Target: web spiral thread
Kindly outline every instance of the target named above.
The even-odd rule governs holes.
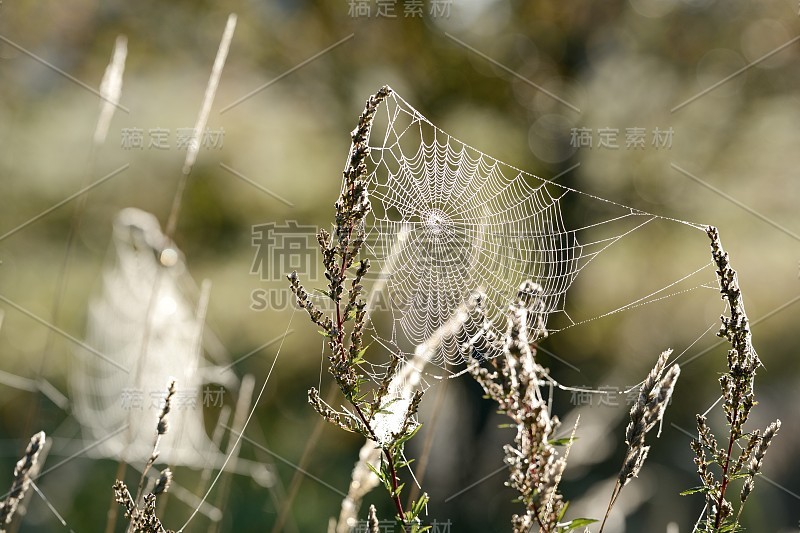
[[[372,210],[365,226],[367,253],[377,264],[383,296],[373,303],[371,312],[389,311],[391,318],[391,333],[382,337],[395,345],[418,346],[433,335],[476,290],[484,294],[485,313],[496,329],[503,330],[509,303],[525,280],[531,280],[541,286],[536,323],[544,325],[553,313],[565,313],[566,293],[582,269],[604,250],[629,233],[655,219],[665,218],[611,202],[532,175],[487,155],[443,132],[392,90],[377,113],[369,145],[367,184]],[[441,365],[460,362],[457,337],[447,340],[431,362]],[[565,204],[575,212],[576,205],[589,202],[591,213],[572,226],[565,222]],[[533,328],[528,332],[532,342],[547,332]],[[674,219],[702,230],[703,226]]]

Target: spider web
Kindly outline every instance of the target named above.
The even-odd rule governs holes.
[[[89,308],[86,341],[97,353],[79,349],[69,375],[76,416],[88,441],[98,443],[88,452],[97,457],[120,459],[135,463],[144,463],[152,453],[155,422],[166,393],[166,385],[171,377],[177,380],[177,390],[170,418],[170,431],[162,437],[163,451],[158,457],[169,464],[203,468],[223,463],[224,456],[207,435],[198,396],[211,375],[223,380],[217,368],[207,364],[201,353],[203,323],[187,294],[188,275],[182,255],[163,234],[156,218],[151,213],[128,207],[115,217],[112,240],[113,262],[104,273],[101,293],[92,300]],[[175,253],[172,257],[161,254],[165,249]],[[237,385],[229,379],[226,386]]]
[[[505,329],[507,307],[523,282],[530,279],[539,285],[537,315],[530,323],[529,337],[533,342],[542,336],[586,322],[573,320],[565,309],[567,291],[578,276],[597,256],[626,236],[654,221],[666,221],[704,230],[706,226],[644,212],[543,179],[495,159],[443,132],[393,91],[378,108],[370,138],[366,179],[372,210],[365,224],[367,254],[376,265],[372,272],[381,272],[373,284],[380,292],[368,304],[376,340],[402,354],[428,340],[457,312],[476,290],[482,292],[485,313],[497,335]],[[431,358],[431,363],[444,367],[461,363],[457,336],[449,336]],[[662,291],[687,278],[683,278],[659,291],[595,318],[664,298]],[[379,315],[389,313],[388,331]],[[546,326],[546,330],[531,326],[535,323]],[[551,326],[556,314],[559,326]]]

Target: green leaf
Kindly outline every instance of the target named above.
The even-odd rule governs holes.
[[[549,445],[556,446],[565,446],[570,444],[573,443],[578,440],[578,437],[570,437],[566,438],[556,439],[549,441]]]
[[[735,522],[729,521],[732,519],[726,519],[725,523],[717,530],[720,533],[732,533],[742,531],[744,531],[744,528]]]
[[[384,476],[382,472],[381,472],[377,469],[369,462],[365,463],[369,469],[377,476],[379,480],[383,481],[384,480]]]
[[[583,527],[587,526],[590,524],[597,522],[598,521],[594,519],[584,518],[577,518],[567,522],[559,525],[560,531],[568,532]]]
[[[365,399],[369,394],[369,392],[366,392],[362,393],[356,394],[354,398],[356,403],[359,405],[366,403]]]
[[[429,500],[427,493],[423,493],[417,501],[413,503],[411,507],[415,517],[418,516],[423,511]]]
[[[314,287],[313,292],[326,298],[331,298],[331,294],[330,291],[324,290],[319,288],[315,288]]]
[[[422,424],[418,424],[407,433],[399,438],[395,443],[396,444],[401,445],[408,441],[415,436],[422,426]]]
[[[359,351],[356,356],[358,358],[362,358],[366,353],[368,349],[371,345],[371,343],[363,347]]]
[[[681,492],[680,495],[683,496],[699,493],[707,493],[709,492],[709,488],[705,486],[698,486],[700,487],[695,487]]]
[[[351,363],[355,365],[360,365],[364,363],[366,363],[366,359],[364,357],[365,354],[370,345],[367,345],[358,351]]]
[[[412,458],[412,459],[405,461],[406,460],[399,462],[395,465],[396,470],[399,470],[406,467],[415,461],[416,460]]]
[[[561,521],[566,514],[566,512],[569,506],[569,501],[565,501],[563,506],[562,506],[560,511],[557,516],[557,522],[561,522]]]

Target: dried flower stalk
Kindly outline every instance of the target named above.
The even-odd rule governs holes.
[[[725,447],[720,446],[708,424],[705,415],[697,415],[698,438],[692,441],[691,447],[695,454],[695,462],[702,485],[683,494],[700,492],[705,494],[706,502],[704,514],[698,522],[698,531],[737,531],[743,507],[754,487],[754,479],[760,472],[766,451],[781,425],[780,419],[772,423],[762,432],[756,430],[749,434],[745,432],[744,426],[755,403],[754,380],[761,362],[752,344],[752,337],[744,305],[736,271],[731,267],[728,254],[722,247],[718,230],[710,225],[706,230],[711,242],[712,257],[716,267],[722,299],[727,302],[730,316],[721,316],[721,327],[717,335],[727,340],[731,346],[727,356],[728,371],[719,378],[722,391],[723,407],[729,429],[728,441]],[[739,498],[739,507],[734,517],[734,506],[728,498],[731,481],[740,478],[744,479]],[[741,449],[738,457],[734,458],[734,447],[739,442]],[[714,469],[718,470],[719,479],[715,476]]]
[[[507,331],[503,339],[495,339],[488,322],[484,318],[484,327],[465,344],[465,350],[470,372],[491,399],[498,403],[501,412],[512,420],[517,430],[513,445],[505,445],[505,461],[510,471],[508,485],[518,491],[526,510],[525,514],[511,517],[514,532],[526,533],[536,527],[545,532],[568,531],[575,528],[561,521],[567,506],[557,488],[566,465],[566,455],[560,456],[553,441],[553,435],[560,425],[558,418],[550,414],[550,409],[541,392],[540,387],[548,371],[535,361],[535,349],[529,341],[528,333],[531,323],[542,329],[536,332],[539,339],[546,334],[541,323],[534,319],[540,315],[542,287],[528,280],[520,287],[516,302],[509,307]],[[488,361],[488,368],[480,364],[475,352],[485,353],[487,349],[500,350],[500,355]]]
[[[459,308],[448,321],[443,324],[424,342],[417,346],[414,357],[402,365],[386,388],[393,397],[409,398],[419,383],[423,371],[446,339],[456,337],[462,330],[465,323],[478,304],[481,295],[473,294],[467,303]],[[372,471],[379,466],[380,450],[372,440],[367,440],[359,452],[359,458],[353,469],[347,495],[343,500],[336,528],[336,533],[348,533],[356,522],[359,509],[364,496],[377,486],[379,481]],[[340,420],[333,417],[323,405],[317,412],[326,413],[326,418],[339,426]],[[320,399],[315,395],[315,402]]]
[[[611,511],[623,487],[632,479],[638,475],[649,452],[649,446],[645,446],[645,436],[655,425],[661,423],[667,406],[670,402],[675,385],[680,374],[680,366],[676,363],[664,374],[667,362],[672,350],[666,350],[659,357],[654,367],[641,385],[638,397],[630,412],[630,421],[627,427],[625,440],[627,447],[626,454],[602,523],[600,529],[602,533]]]
[[[157,496],[164,494],[169,490],[173,475],[169,467],[162,470],[152,490],[142,497],[147,474],[159,456],[159,444],[163,435],[167,434],[169,427],[167,416],[171,410],[172,401],[176,391],[176,380],[171,378],[168,384],[166,396],[158,417],[156,427],[156,433],[153,450],[144,467],[137,491],[136,500],[132,497],[126,484],[121,480],[117,479],[113,486],[115,502],[121,505],[125,510],[125,517],[130,520],[127,530],[130,533],[175,533],[171,530],[165,529],[156,514],[156,504]]]
[[[13,474],[13,479],[11,488],[7,496],[0,504],[0,533],[4,533],[11,522],[32,481],[31,477],[33,469],[35,468],[39,454],[44,446],[46,437],[44,432],[41,431],[33,435],[26,449],[25,454],[16,464]]]
[[[385,86],[368,99],[357,126],[351,133],[352,142],[347,164],[343,172],[343,184],[339,198],[335,204],[336,213],[333,235],[324,229],[319,231],[317,238],[328,283],[326,294],[333,304],[332,316],[327,316],[313,303],[295,271],[287,276],[298,306],[306,310],[310,319],[327,339],[329,369],[349,406],[338,411],[324,402],[315,388],[308,390],[309,402],[324,419],[347,431],[356,432],[378,445],[383,457],[379,470],[374,471],[384,484],[394,504],[398,519],[409,531],[418,528],[418,516],[427,500],[427,495],[411,505],[410,511],[404,511],[400,496],[402,488],[397,473],[398,465],[404,464],[402,453],[404,444],[419,429],[415,417],[423,393],[418,390],[402,398],[393,395],[390,388],[400,366],[399,356],[393,354],[386,370],[375,390],[364,391],[365,378],[361,366],[365,361],[364,332],[367,321],[366,304],[362,282],[370,267],[369,259],[356,260],[365,241],[364,220],[371,209],[365,178],[367,173],[366,160],[369,153],[368,139],[374,116],[379,105],[392,91]]]

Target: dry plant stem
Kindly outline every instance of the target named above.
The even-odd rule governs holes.
[[[321,436],[326,423],[326,419],[320,418],[317,421],[298,462],[299,469],[296,470],[292,477],[284,504],[281,508],[278,517],[272,530],[272,533],[281,533],[283,526],[286,522],[292,509],[293,503],[304,477],[303,471],[306,470],[313,451]],[[334,401],[337,388],[335,385],[331,384],[324,401],[327,405]]]
[[[170,485],[170,490],[167,494],[171,495],[182,503],[187,507],[192,509],[199,508],[197,513],[201,513],[212,521],[218,521],[222,519],[223,512],[218,508],[206,501],[201,501],[201,498],[189,489],[184,487],[173,481]],[[153,480],[154,476],[152,470],[148,475],[148,483],[158,481],[158,476]],[[140,474],[144,466],[131,465],[131,467]]]
[[[380,533],[380,526],[379,521],[377,515],[376,509],[374,505],[370,505],[368,517],[368,523],[367,525],[369,533]]]
[[[38,492],[38,488],[35,482],[39,475],[43,464],[47,461],[47,457],[52,447],[53,441],[44,439],[38,454],[36,462],[29,471],[28,476],[30,479],[30,486],[18,508],[16,514],[21,518],[14,522],[9,530],[9,533],[16,533],[21,527],[28,510],[31,500],[27,500],[27,496],[31,491]],[[42,499],[45,504],[50,506],[50,502],[42,494]]]
[[[166,241],[163,245],[166,247],[174,234],[176,227],[186,183],[199,151],[198,128],[204,129],[206,124],[226,59],[235,28],[237,18],[235,14],[230,14],[228,19],[206,89],[203,101],[184,163],[183,169],[173,201],[165,231]],[[140,364],[145,359],[150,333],[150,320],[161,281],[160,269],[156,278],[146,314],[144,337],[139,362],[135,376],[137,383],[141,373]],[[109,511],[106,532],[110,533],[113,529],[116,519],[116,511]],[[142,491],[147,472],[153,463],[149,460],[142,475],[137,493],[137,500]],[[124,473],[124,457],[122,457],[118,471]],[[131,428],[128,432],[129,442],[131,438]],[[156,449],[160,435],[156,439]],[[151,456],[152,461],[156,460]]]
[[[343,500],[338,522],[331,518],[329,526],[331,533],[350,533],[350,527],[345,525],[350,520],[356,520],[362,499],[370,491],[378,485],[379,481],[366,464],[370,463],[375,469],[379,468],[380,451],[368,439],[359,451],[359,460],[353,470],[347,496]],[[390,275],[394,270],[400,253],[404,248],[405,240],[398,235],[389,253],[382,269],[368,296],[364,321],[365,325],[371,321],[371,312],[378,297],[382,294]],[[304,475],[298,469],[292,477],[285,505],[282,509],[271,533],[279,533],[293,502]],[[304,469],[320,437],[326,420],[320,418],[307,442],[298,465]],[[324,400],[325,405],[333,404],[337,387],[331,384]],[[417,488],[416,484],[412,486],[412,491]]]
[[[353,469],[347,495],[342,501],[340,513],[338,521],[333,522],[331,533],[349,533],[351,528],[348,524],[352,521],[356,521],[363,497],[378,485],[379,481],[370,467],[379,469],[380,449],[374,446],[373,441],[367,440],[359,452],[359,460]],[[366,325],[372,319],[370,314],[378,297],[382,293],[391,274],[394,270],[400,253],[404,248],[405,240],[401,230],[394,242],[379,276],[368,296],[364,321]],[[332,387],[326,400],[326,404],[330,404],[333,400],[332,395],[336,388]],[[315,435],[320,426],[315,427]]]
[[[122,87],[122,82],[127,54],[127,36],[119,35],[116,40],[111,60],[105,71],[100,87],[100,91],[104,98],[101,103],[101,108],[93,139],[95,147],[101,147],[105,142],[111,120],[115,111],[118,106]]]
[[[95,170],[96,153],[106,140],[109,125],[121,96],[122,82],[127,54],[127,38],[123,35],[119,35],[116,40],[112,56],[102,79],[100,89],[103,99],[100,105],[100,111],[94,134],[83,183],[84,188],[89,185]],[[66,283],[69,276],[71,253],[75,238],[80,228],[89,194],[87,191],[78,198],[74,208],[65,247],[65,251],[56,282],[57,287],[52,310],[52,323],[58,324]],[[40,358],[37,376],[41,376],[46,366],[46,359],[53,346],[53,330],[48,330],[45,347]],[[112,499],[109,506],[106,532],[110,533],[116,520],[117,507]],[[28,417],[29,422],[38,419],[39,401],[34,401]]]
[[[7,526],[11,522],[29,487],[32,481],[31,477],[41,451],[44,446],[46,437],[44,432],[39,432],[32,437],[26,449],[24,456],[19,460],[14,468],[12,486],[7,496],[0,504],[0,533],[5,533]]]
[[[697,415],[698,438],[691,443],[706,499],[704,531],[727,529],[737,530],[743,506],[753,489],[755,476],[759,474],[766,451],[773,438],[780,428],[780,419],[772,423],[763,431],[756,430],[748,434],[744,430],[750,411],[755,404],[754,381],[757,369],[762,365],[753,347],[748,318],[745,312],[736,272],[730,265],[728,254],[723,250],[717,228],[707,227],[707,233],[711,241],[712,258],[716,266],[722,298],[727,301],[730,317],[721,316],[722,324],[718,334],[731,344],[727,359],[728,371],[719,378],[722,391],[723,407],[729,429],[726,447],[721,448],[707,423],[705,415]],[[727,499],[733,479],[744,478],[744,485],[740,495],[738,512],[733,517],[733,504]],[[746,441],[737,459],[733,457],[734,447],[742,438]],[[714,463],[720,466],[721,479],[717,482],[711,468]]]
[[[244,431],[246,420],[251,407],[255,384],[255,378],[250,374],[246,374],[242,380],[239,389],[239,397],[237,401],[234,413],[232,430],[231,434],[239,435]],[[222,477],[216,505],[217,508],[224,509],[229,495],[229,486],[231,479],[231,475],[229,471]],[[241,441],[234,439],[230,439],[226,452],[226,456],[232,458],[229,464],[230,472],[235,469],[241,446]],[[219,530],[222,521],[216,521],[208,528],[208,533],[214,533]]]
[[[115,496],[115,501],[124,507],[126,516],[130,518],[129,531],[148,533],[174,533],[173,531],[165,529],[155,513],[156,498],[157,494],[155,491],[148,494],[144,497],[144,504],[141,509],[137,507],[126,485],[121,480],[116,480],[113,487]],[[162,493],[167,490],[171,478],[171,474],[166,470],[167,475],[162,475],[159,481],[163,478],[169,478],[159,487],[155,487]]]
[[[505,461],[510,470],[508,486],[516,490],[525,506],[525,514],[512,516],[513,530],[518,533],[529,532],[535,525],[543,532],[555,532],[566,503],[557,489],[566,464],[566,457],[559,457],[554,445],[550,442],[553,434],[560,424],[558,418],[551,415],[540,389],[540,385],[548,372],[535,361],[535,347],[529,342],[528,329],[532,328],[540,337],[547,334],[541,319],[543,311],[542,286],[527,280],[520,288],[515,303],[509,306],[507,331],[501,340],[492,335],[490,324],[484,315],[484,327],[465,344],[465,354],[469,362],[468,369],[490,398],[497,402],[501,412],[510,418],[517,430],[513,445],[505,445]],[[499,354],[483,367],[473,354],[477,346],[481,353],[488,351]],[[481,305],[478,309],[483,314]]]
[[[125,483],[120,479],[116,479],[113,488],[115,502],[123,506],[130,521],[126,530],[129,533],[133,533],[141,531],[145,533],[173,533],[164,528],[156,514],[156,504],[157,496],[166,493],[172,481],[172,472],[168,467],[162,471],[151,492],[144,494],[144,488],[149,470],[158,458],[159,454],[158,447],[162,436],[167,433],[169,426],[166,418],[171,409],[172,400],[176,390],[176,383],[175,379],[170,379],[166,396],[157,421],[156,434],[153,451],[147,461],[143,469],[137,490],[137,495],[135,500],[131,495]]]
[[[387,390],[399,397],[410,397],[414,389],[418,386],[422,372],[445,340],[458,334],[471,312],[473,312],[478,304],[478,296],[474,293],[465,305],[461,306],[446,323],[439,328],[423,343],[417,346],[414,357],[404,364],[388,385]],[[364,496],[378,484],[377,478],[367,464],[371,464],[375,467],[379,458],[379,451],[374,441],[367,440],[359,452],[359,459],[353,470],[347,496],[343,501],[336,529],[337,533],[348,533],[352,528],[351,522],[356,520]],[[416,498],[416,494],[409,496],[409,506]]]
[[[366,183],[369,134],[378,105],[392,92],[386,85],[368,100],[355,129],[351,134],[352,143],[343,175],[343,185],[336,205],[335,231],[331,234],[323,229],[318,232],[317,237],[328,282],[326,295],[333,303],[334,310],[327,317],[314,303],[294,272],[287,276],[299,307],[304,309],[313,323],[322,328],[320,332],[328,339],[330,371],[349,405],[343,412],[336,411],[322,401],[316,388],[310,388],[308,395],[309,402],[323,418],[347,431],[355,432],[378,444],[383,456],[378,475],[383,482],[395,507],[397,519],[406,529],[416,522],[427,500],[426,494],[405,513],[400,498],[401,487],[396,466],[403,461],[402,454],[403,446],[419,427],[414,418],[422,397],[422,391],[415,390],[411,398],[401,398],[407,406],[403,414],[388,407],[397,400],[389,389],[400,363],[400,357],[390,351],[391,360],[378,386],[371,391],[361,388],[367,382],[362,365],[366,364],[364,338],[367,311],[362,282],[370,267],[369,259],[365,258],[354,264],[365,240],[364,219],[371,210]],[[383,423],[386,415],[393,416],[400,415],[399,425],[390,427]],[[372,400],[366,399],[371,393]]]
[[[726,253],[722,249],[718,233],[715,228],[709,228],[708,233],[712,243],[712,254],[718,269],[718,274],[720,278],[720,289],[723,296],[729,303],[731,314],[729,326],[724,323],[720,334],[727,335],[733,344],[733,349],[742,354],[751,354],[756,357],[747,362],[752,366],[751,373],[761,363],[752,350],[749,328],[740,299],[741,295],[735,273],[730,267]],[[715,528],[719,528],[724,515],[723,508],[727,488],[730,480],[729,475],[730,462],[734,444],[739,437],[743,422],[741,418],[740,403],[743,398],[738,394],[729,399],[732,405],[730,421],[731,429],[722,472],[722,481],[716,506]],[[741,328],[740,332],[735,333],[727,328],[733,326],[738,328],[739,324]]]
[[[733,449],[733,445],[736,440],[733,430],[730,433],[729,441],[722,474],[722,482],[717,503],[717,512],[715,520],[715,528],[719,528],[724,515],[722,511],[725,499],[726,491],[730,480],[729,477],[729,471],[730,461]]]
[[[661,423],[667,406],[670,402],[674,387],[680,374],[680,367],[676,363],[664,374],[666,367],[667,361],[672,351],[668,350],[661,354],[654,367],[642,383],[637,400],[631,409],[630,414],[631,420],[626,429],[625,441],[627,445],[626,454],[599,531],[602,532],[612,509],[624,486],[640,472],[649,451],[649,446],[645,446],[645,436],[657,424]]]
[[[359,127],[354,131],[348,172],[352,173],[354,177],[360,175],[368,149],[367,144],[372,118],[378,105],[389,93],[384,87],[378,94],[369,101],[359,121]],[[397,489],[399,484],[394,462],[390,452],[384,448],[383,453],[386,459],[389,470],[392,489],[392,498],[399,518],[403,519],[404,511]],[[340,300],[337,299],[335,309],[338,337],[337,341],[339,346],[344,346],[344,322],[345,317],[342,312]],[[356,402],[350,403],[374,442],[380,442],[362,410]],[[344,279],[348,267],[353,260],[349,255],[349,247],[345,246],[342,250],[340,265],[340,279]],[[352,218],[346,227],[348,243],[352,240],[355,223]],[[354,195],[355,179],[348,179],[349,195]],[[346,352],[342,348],[341,355],[343,359],[347,357]]]
[[[113,533],[115,529],[118,517],[117,499],[114,493],[112,491],[110,506],[107,512],[106,521],[105,533]],[[118,461],[117,467],[117,471],[114,478],[118,480],[124,479],[127,469],[127,463],[122,459]]]
[[[358,387],[359,379],[354,368],[357,352],[361,349],[366,303],[357,298],[363,289],[359,282],[369,269],[369,260],[362,260],[353,281],[348,298],[347,308],[343,309],[341,301],[348,270],[353,264],[357,252],[363,243],[360,225],[371,208],[368,199],[363,177],[366,173],[366,158],[369,152],[368,140],[373,118],[378,106],[390,93],[389,87],[383,87],[369,99],[355,129],[350,136],[352,141],[347,164],[343,173],[344,181],[340,197],[336,204],[336,234],[331,236],[324,231],[319,232],[318,239],[323,252],[326,275],[330,282],[330,297],[334,304],[333,322],[328,319],[322,319],[322,313],[307,300],[307,295],[297,279],[297,273],[292,273],[289,277],[292,289],[301,307],[305,307],[313,321],[322,327],[329,337],[331,370],[357,418],[359,427],[372,441],[381,442],[354,394]],[[391,497],[399,519],[405,523],[404,513],[398,490],[399,484],[394,459],[388,448],[384,447],[383,452],[387,464]],[[351,313],[355,318],[355,324],[350,335],[351,345],[346,349],[345,322]],[[318,403],[318,392],[312,389]]]
[[[236,14],[229,14],[224,30],[206,89],[203,100],[188,147],[186,156],[166,227],[165,234],[172,239],[176,228],[184,191],[190,174],[195,162],[200,146],[199,138],[206,126],[226,60],[237,22]]]
[[[100,91],[103,98],[100,105],[100,112],[93,137],[93,141],[82,186],[83,189],[89,186],[95,169],[96,152],[105,142],[109,125],[118,104],[122,87],[122,81],[127,53],[127,38],[123,35],[119,35],[116,40],[111,60],[107,67],[101,82]],[[88,192],[78,198],[73,211],[69,230],[66,241],[65,252],[56,282],[57,289],[53,304],[52,315],[54,324],[58,322],[67,279],[69,274],[70,257],[75,238],[80,228],[88,197]],[[47,354],[51,352],[53,347],[53,330],[48,330],[45,348],[39,362],[38,377],[43,373]],[[33,421],[37,418],[34,412],[28,419]],[[34,409],[38,406],[38,402],[34,402]]]
[[[161,438],[168,430],[168,426],[166,418],[171,409],[171,405],[172,399],[176,391],[176,380],[170,379],[167,389],[167,394],[164,400],[164,404],[159,414],[153,450],[144,467],[137,489],[137,495],[135,500],[133,500],[133,504],[137,509],[144,496],[144,488],[149,470],[157,459],[160,453],[158,449]],[[132,519],[127,531],[131,532],[134,531],[135,521]],[[126,487],[125,492],[128,492]]]
[[[760,363],[751,346],[749,327],[740,300],[741,295],[736,274],[730,267],[726,253],[723,251],[716,228],[709,228],[708,233],[712,243],[712,255],[718,268],[718,274],[720,278],[720,289],[723,296],[729,303],[731,313],[730,324],[735,326],[741,324],[741,332],[732,335],[728,331],[728,326],[723,322],[722,335],[728,334],[735,350],[740,353],[751,352],[754,357],[749,363],[753,365],[752,373]],[[743,398],[739,395],[735,395],[729,400],[732,405],[730,422],[731,428],[728,445],[722,472],[722,482],[717,503],[717,510],[714,527],[719,528],[724,515],[722,511],[726,492],[729,482],[729,467],[734,444],[739,437],[743,420],[741,420],[740,403]]]
[[[431,454],[433,449],[434,431],[429,431],[426,435],[421,447],[421,451],[417,460],[417,465],[415,471],[415,475],[417,483],[412,484],[409,491],[409,495],[407,499],[407,506],[410,506],[420,495],[421,487],[424,483]],[[445,380],[439,386],[439,390],[437,391],[431,415],[427,422],[428,427],[436,427],[443,407],[445,404],[446,393],[448,386],[449,380]]]

